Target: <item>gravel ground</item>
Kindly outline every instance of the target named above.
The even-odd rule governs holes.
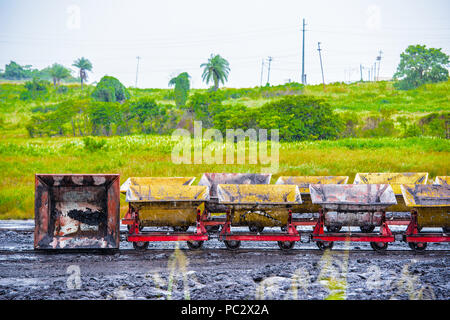
[[[126,227],[122,226],[121,249],[117,252],[75,252],[49,253],[33,251],[33,235],[34,221],[0,221],[0,299],[228,299],[235,300],[258,299],[321,299],[330,298],[361,299],[435,299],[446,300],[450,298],[450,272],[447,266],[450,261],[450,243],[430,244],[424,253],[415,253],[403,242],[392,243],[386,252],[374,252],[368,243],[336,243],[332,251],[319,251],[314,243],[299,243],[289,252],[280,251],[276,243],[256,242],[245,242],[238,251],[229,251],[216,239],[205,242],[204,249],[197,251],[188,250],[186,243],[152,243],[146,251],[136,251],[125,240]],[[394,231],[400,231],[405,227],[390,227]],[[311,227],[301,228],[310,231]]]

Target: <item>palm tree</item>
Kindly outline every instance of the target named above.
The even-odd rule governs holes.
[[[87,81],[87,71],[91,71],[92,70],[92,66],[91,62],[87,59],[83,57],[73,61],[75,62],[71,65],[80,69],[79,73],[81,82],[81,91],[83,88],[83,80]]]
[[[218,91],[217,90],[219,86],[219,82],[222,82],[222,85],[227,80],[230,70],[228,61],[223,58],[219,55],[211,54],[211,57],[209,58],[207,63],[204,63],[199,66],[204,68],[202,76],[203,81],[204,81],[208,84],[212,78],[214,82],[214,91]]]
[[[70,76],[71,74],[70,70],[65,67],[64,66],[57,63],[55,63],[50,67],[49,72],[50,76],[52,77],[54,86],[56,87],[57,83],[59,86],[61,79],[64,79]]]
[[[187,72],[183,72],[178,75],[178,76],[171,79],[168,84],[170,86],[174,86],[175,98],[176,105],[179,107],[184,106],[187,100],[190,87],[189,75]]]

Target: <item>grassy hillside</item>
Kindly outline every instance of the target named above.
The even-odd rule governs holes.
[[[379,111],[380,107],[392,109],[399,113],[423,113],[450,110],[450,81],[433,84],[424,85],[416,89],[406,91],[394,89],[393,82],[381,81],[376,83],[370,82],[366,83],[338,84],[328,85],[325,92],[321,85],[311,86],[307,86],[304,93],[323,97],[335,108],[341,110],[350,110],[359,112],[374,111]]]
[[[290,89],[287,85],[264,88],[243,88],[239,89],[227,88],[219,89],[225,96],[224,105],[244,105],[251,108],[260,107],[266,103],[293,94],[303,94],[323,98],[339,113],[351,112],[361,119],[371,115],[378,115],[380,110],[389,110],[398,127],[398,117],[405,117],[410,121],[414,121],[430,113],[450,111],[450,81],[434,84],[424,85],[414,90],[405,91],[393,89],[393,82],[380,81],[348,84],[339,83],[329,84],[324,92],[322,85],[308,86],[301,89]],[[66,100],[88,99],[93,90],[93,86],[85,85],[85,90],[81,92],[79,84],[69,84],[67,92],[62,94],[52,87],[49,88],[49,93],[41,100],[22,101],[19,95],[26,90],[22,83],[2,81],[0,85],[0,136],[7,138],[28,136],[24,125],[30,118],[36,108],[54,105]],[[173,89],[141,89],[129,88],[132,98],[151,97],[161,104],[174,105]],[[206,89],[191,89],[190,94],[206,92]]]

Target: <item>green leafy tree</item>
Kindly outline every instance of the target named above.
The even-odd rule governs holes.
[[[199,67],[204,68],[202,76],[203,81],[205,81],[208,85],[212,79],[214,83],[213,91],[217,91],[220,81],[223,85],[228,79],[228,76],[230,69],[228,61],[223,58],[219,55],[212,54],[207,63],[204,63]]]
[[[115,116],[115,112],[117,108],[116,104],[112,103],[100,102],[94,102],[89,105],[87,112],[92,124],[92,128],[91,135],[111,135],[111,127],[114,122]]]
[[[416,88],[421,85],[427,83],[433,83],[447,80],[449,76],[447,68],[449,64],[449,56],[439,49],[431,48],[427,49],[425,45],[410,45],[401,56],[401,60],[394,75],[395,79],[400,80],[395,84],[396,88],[406,90]]]
[[[202,121],[204,128],[209,128],[213,126],[213,119],[216,113],[220,112],[220,110],[224,109],[222,102],[224,100],[222,92],[213,92],[209,92],[201,93],[196,93],[191,96],[186,106],[189,111],[194,114],[195,119]]]
[[[10,61],[10,63],[5,65],[5,70],[3,74],[2,75],[3,78],[11,80],[19,80],[23,79],[32,78],[34,74],[37,70],[35,70],[31,69],[31,65],[22,66],[13,61]]]
[[[143,97],[138,100],[131,103],[130,106],[130,111],[131,115],[135,118],[139,124],[142,133],[161,133],[164,126],[164,124],[167,120],[167,110],[166,106],[157,104],[154,99],[147,97]]]
[[[258,119],[258,127],[266,129],[279,129],[279,134],[280,140],[288,141],[303,140],[314,140],[333,139],[338,137],[344,128],[342,120],[335,114],[330,106],[324,100],[306,96],[290,96],[282,99],[267,103],[260,108],[257,115]]]
[[[126,100],[130,98],[130,94],[123,84],[117,79],[113,77],[109,76],[104,76],[97,85],[92,94],[92,96],[95,100],[105,102],[121,102]]]
[[[60,84],[61,80],[67,78],[71,76],[71,73],[69,69],[68,69],[62,65],[55,63],[54,63],[51,67],[49,71],[51,78],[52,76],[53,83],[55,87]]]
[[[79,58],[80,59],[75,60],[72,66],[79,68],[79,73],[81,84],[81,91],[83,88],[83,81],[86,81],[87,79],[87,71],[92,71],[92,66],[91,62],[87,59],[83,57]]]
[[[184,106],[185,105],[188,98],[190,86],[189,75],[187,72],[183,72],[178,75],[178,76],[171,79],[168,84],[170,86],[174,86],[175,102],[178,107]]]

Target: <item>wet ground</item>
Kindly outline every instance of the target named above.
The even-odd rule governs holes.
[[[120,251],[107,253],[95,252],[46,253],[33,251],[33,235],[34,221],[0,221],[0,299],[231,299],[235,300],[256,299],[323,299],[327,298],[360,299],[435,299],[446,300],[450,298],[450,243],[430,244],[425,252],[415,253],[403,242],[392,243],[385,252],[374,252],[368,243],[336,243],[332,251],[320,251],[314,243],[299,243],[289,252],[281,251],[276,243],[254,242],[243,243],[238,251],[228,251],[222,242],[215,239],[206,242],[202,250],[190,251],[184,242],[176,243],[152,243],[146,251],[136,251],[125,240],[126,228],[122,226]],[[399,231],[405,228],[398,226],[390,229]],[[310,231],[312,227],[301,227]]]

